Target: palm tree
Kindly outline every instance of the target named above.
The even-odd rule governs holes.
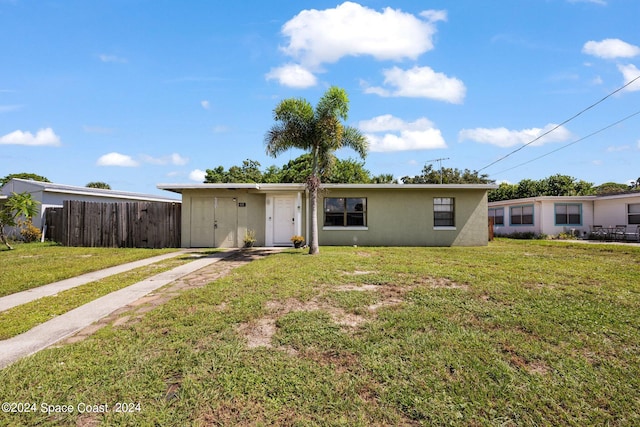
[[[302,98],[290,98],[282,100],[274,110],[274,119],[276,123],[265,135],[266,153],[274,157],[292,148],[301,149],[312,153],[312,167],[311,174],[307,179],[306,184],[310,194],[311,204],[311,219],[310,254],[319,254],[318,237],[318,192],[324,172],[328,171],[335,159],[334,152],[339,149],[345,147],[352,148],[361,158],[365,159],[368,149],[368,142],[366,138],[358,129],[343,125],[341,120],[346,120],[348,115],[348,97],[344,89],[332,86],[323,95],[314,109],[310,103]]]

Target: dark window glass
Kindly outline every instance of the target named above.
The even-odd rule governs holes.
[[[510,221],[511,225],[533,225],[533,206],[519,206],[517,207],[512,207],[510,211]]]
[[[495,218],[494,219],[494,225],[504,225],[504,208],[490,208],[489,211],[489,217]]]
[[[434,198],[434,227],[455,226],[455,217],[454,202],[454,198]]]
[[[324,226],[366,226],[366,198],[324,198],[324,211],[325,213]]]

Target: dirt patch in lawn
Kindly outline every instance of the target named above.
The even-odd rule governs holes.
[[[233,270],[250,262],[278,252],[278,249],[257,249],[238,251],[231,255],[192,273],[129,304],[115,311],[63,341],[59,344],[67,344],[81,341],[93,334],[106,325],[120,327],[139,322],[146,313],[176,297],[186,290],[198,288],[227,275]]]
[[[377,292],[377,302],[367,306],[357,314],[331,304],[325,293],[320,294],[312,299],[304,302],[294,298],[290,298],[283,301],[269,301],[264,305],[267,312],[265,316],[247,323],[240,324],[236,329],[239,334],[245,338],[248,348],[256,348],[260,347],[273,348],[272,339],[277,330],[276,323],[279,318],[293,312],[322,310],[329,314],[333,322],[347,329],[356,329],[366,322],[375,318],[376,312],[382,308],[398,305],[404,302],[403,295],[414,287],[408,286],[346,284],[332,289],[333,292],[346,292],[350,291],[365,292]],[[291,349],[281,348],[279,349],[291,353]]]

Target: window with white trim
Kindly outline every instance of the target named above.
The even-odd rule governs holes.
[[[582,225],[582,204],[578,204],[557,203],[555,206],[555,225]]]
[[[640,204],[628,204],[627,206],[627,210],[628,224],[631,225],[640,224]]]
[[[366,211],[367,211],[367,198],[324,198],[324,226],[335,226],[340,227],[361,226],[363,227],[367,225]]]
[[[455,227],[455,198],[450,198],[441,197],[437,198],[434,198],[434,227]]]
[[[515,206],[510,208],[510,225],[533,225],[533,205],[524,205],[522,206]]]
[[[494,226],[500,225],[500,226],[504,225],[504,208],[500,207],[502,208],[489,208],[488,214],[489,218],[493,218],[494,223],[493,221]]]

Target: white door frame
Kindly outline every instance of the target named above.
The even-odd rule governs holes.
[[[275,198],[287,198],[294,201],[294,216],[295,220],[294,229],[294,233],[299,235],[301,234],[302,216],[302,199],[301,192],[296,192],[296,194],[286,193],[282,193],[268,194],[265,199],[265,246],[274,246],[274,230],[275,222],[274,218],[275,210]],[[292,242],[290,246],[294,246]]]

